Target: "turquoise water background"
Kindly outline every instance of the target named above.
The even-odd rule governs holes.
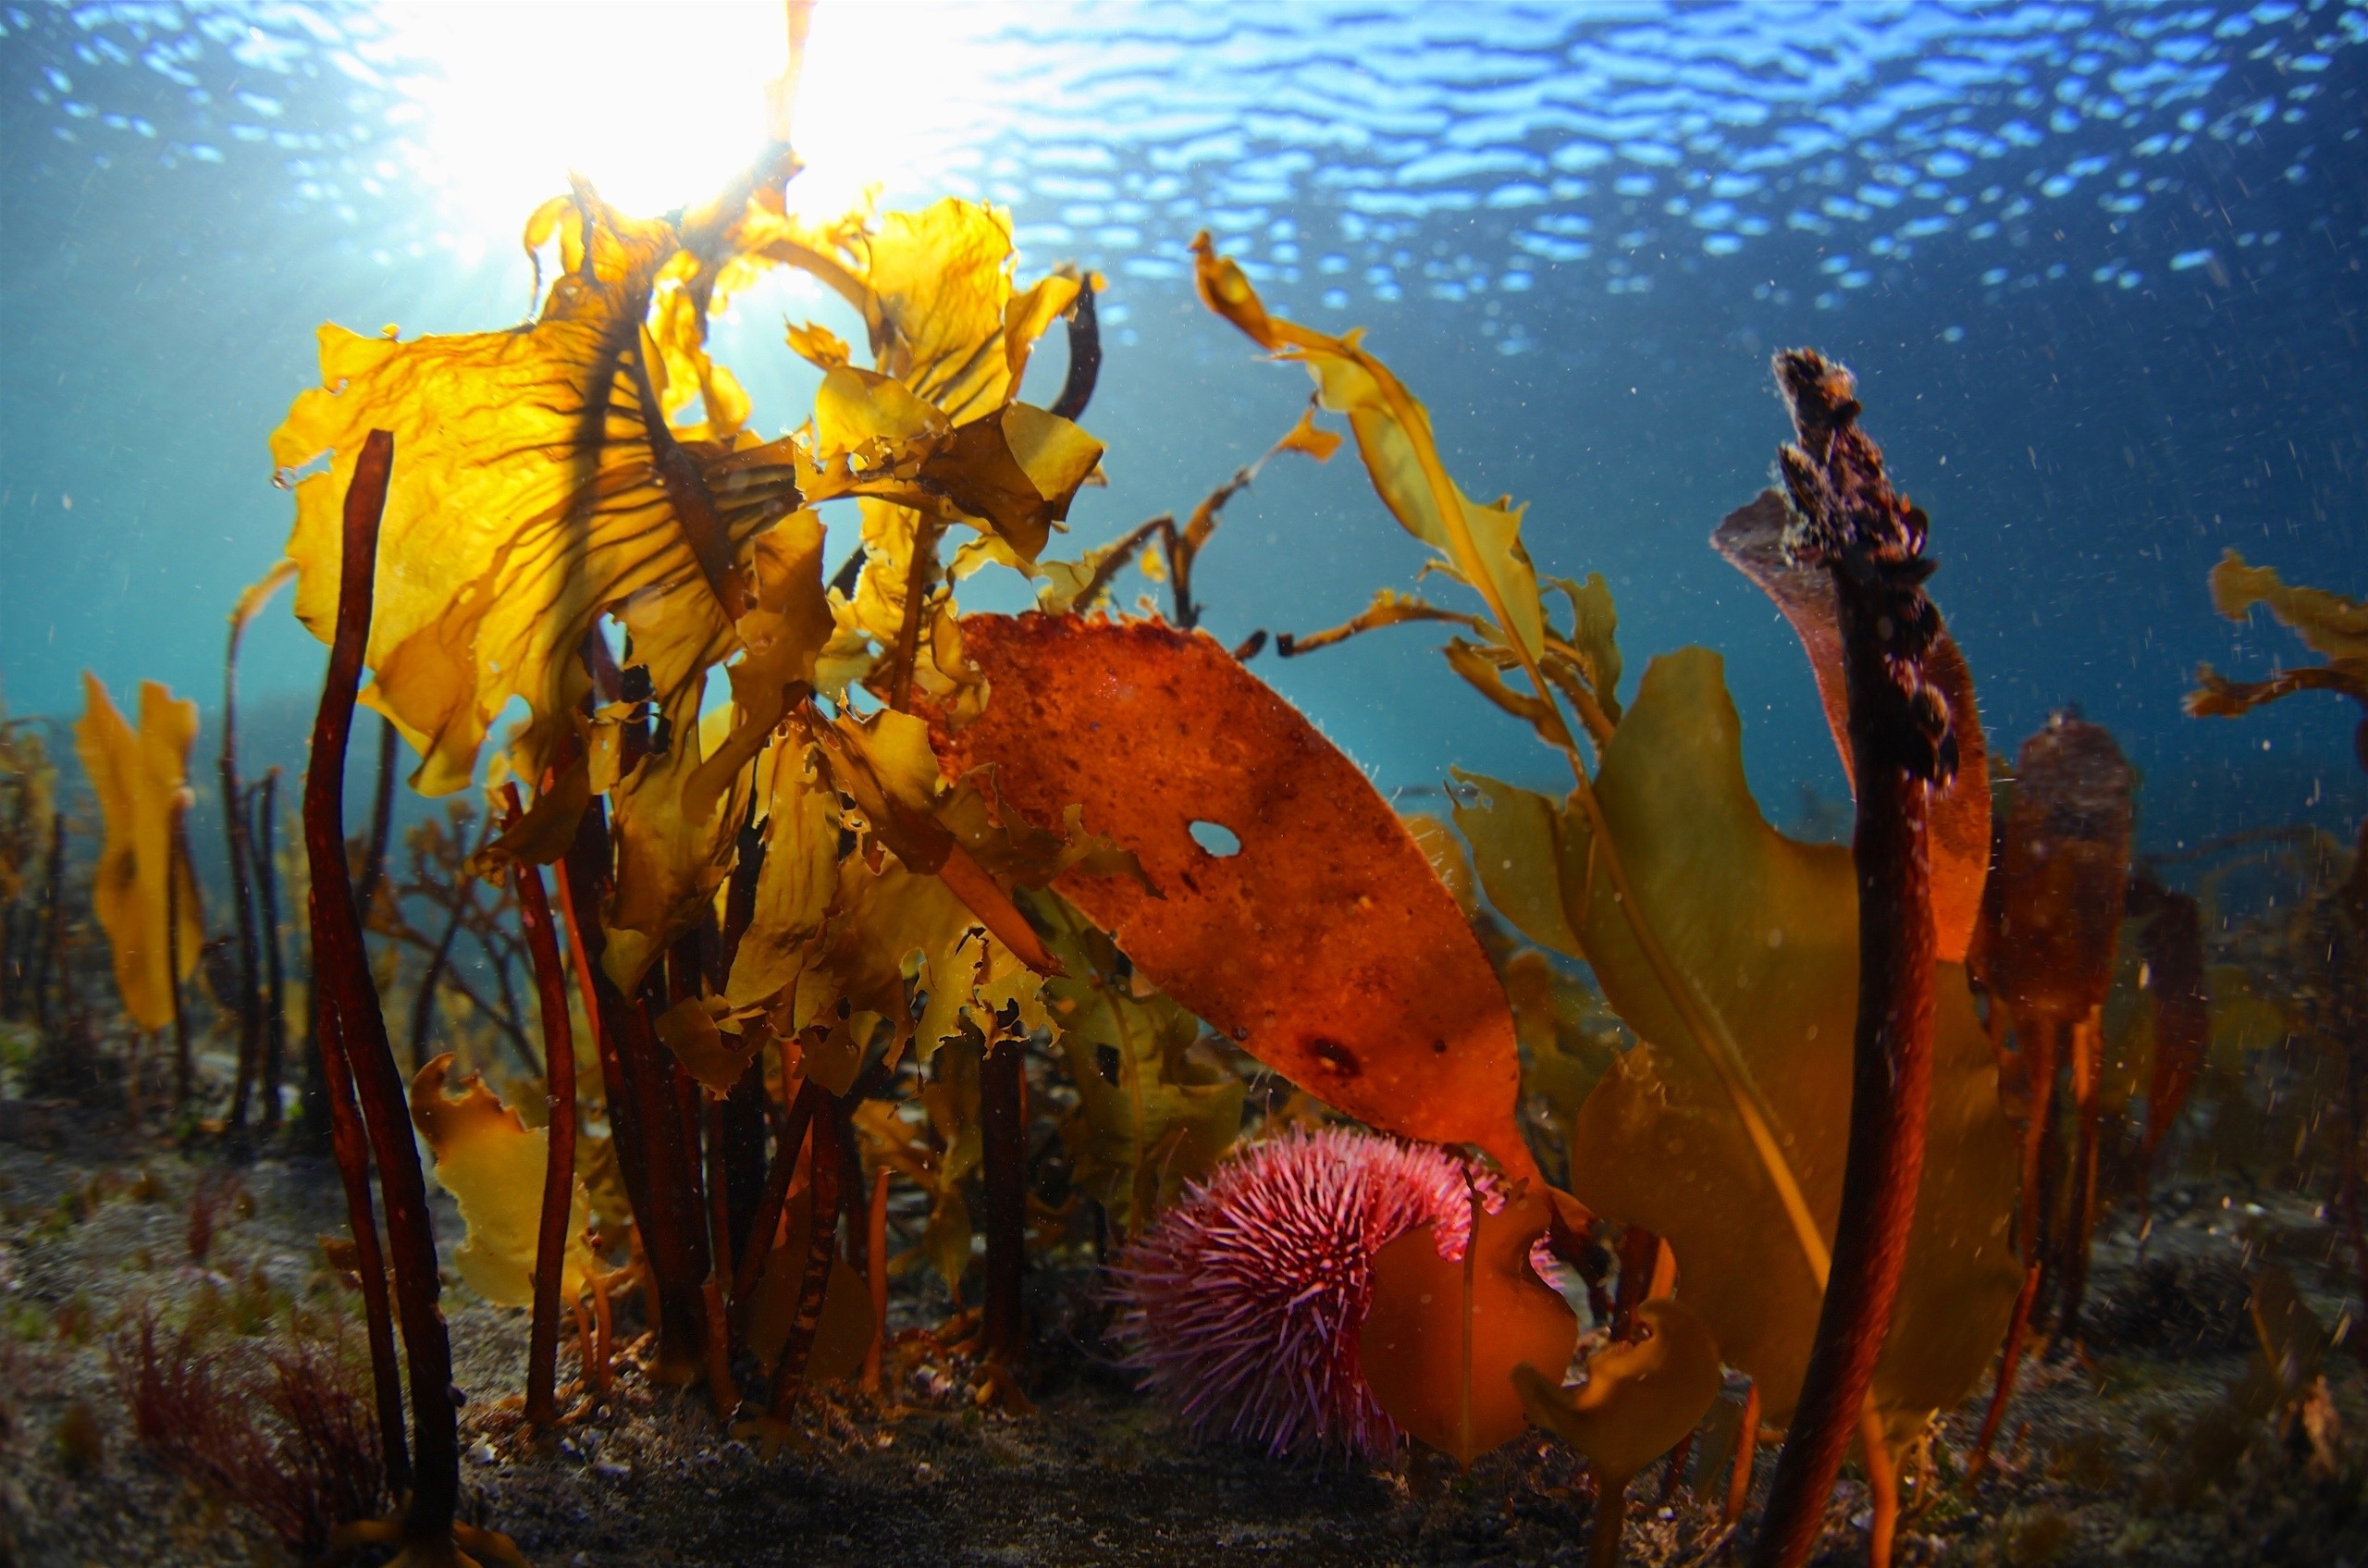
[[[2065,704],[2111,727],[2143,772],[2140,840],[2156,849],[2306,816],[2344,832],[2368,804],[2344,701],[2296,699],[2238,723],[2185,719],[2177,702],[2200,660],[2246,676],[2305,656],[2287,633],[2214,617],[2203,576],[2226,547],[2313,585],[2368,595],[2368,3],[2256,4],[902,7],[892,24],[959,74],[919,81],[882,58],[816,60],[886,120],[930,98],[888,197],[980,196],[1011,207],[1027,275],[1068,259],[1105,272],[1106,370],[1086,424],[1111,444],[1109,489],[1088,492],[1073,521],[1078,547],[1196,500],[1295,418],[1305,377],[1269,364],[1192,300],[1184,244],[1202,226],[1249,265],[1276,307],[1336,331],[1356,323],[1431,408],[1448,461],[1467,491],[1527,500],[1529,548],[1546,571],[1610,580],[1629,665],[1693,641],[1724,651],[1761,802],[1780,823],[1844,787],[1800,653],[1772,612],[1704,543],[1720,515],[1756,493],[1787,429],[1766,373],[1771,349],[1806,342],[1850,363],[1898,479],[1931,513],[1936,596],[1971,661],[1995,744],[2008,749]],[[265,438],[313,375],[316,324],[457,332],[518,322],[531,297],[516,225],[462,199],[474,150],[436,134],[454,62],[415,56],[400,12],[278,5],[0,6],[0,687],[15,713],[74,714],[85,666],[117,689],[156,677],[209,705],[219,704],[224,615],[278,553],[290,517]],[[1196,582],[1219,637],[1332,624],[1421,562],[1346,458],[1276,465],[1230,508]],[[1549,783],[1552,759],[1449,675],[1419,627],[1261,670],[1390,788],[1434,786],[1451,764]],[[252,638],[242,677],[260,751],[292,762],[321,654],[281,605]],[[769,431],[801,419],[805,372],[780,344],[780,321],[823,308],[790,288],[751,295],[718,330]],[[630,54],[636,29],[724,27],[697,6],[659,13],[589,6],[539,9]],[[975,602],[1022,603],[1014,582]]]

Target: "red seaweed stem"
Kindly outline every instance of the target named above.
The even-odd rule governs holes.
[[[980,1080],[980,1106],[985,1203],[985,1266],[982,1344],[989,1357],[1007,1364],[1016,1360],[1027,1345],[1023,1294],[1027,1190],[1025,1041],[1007,1034],[992,1043],[985,1055]]]
[[[224,822],[226,852],[230,873],[239,962],[238,992],[234,1003],[239,1021],[237,1071],[228,1126],[234,1140],[244,1137],[264,1042],[259,976],[259,947],[245,800],[237,760],[237,661],[245,623],[241,617],[232,617],[226,650],[223,733],[218,772]]]
[[[265,1002],[259,1092],[262,1097],[262,1129],[267,1136],[281,1126],[281,1092],[286,1053],[286,1005],[284,963],[279,927],[278,880],[274,844],[277,817],[277,788],[281,771],[275,765],[253,790],[254,819],[247,837],[253,857],[253,878],[257,897],[258,936],[262,955]]]
[[[524,1409],[528,1425],[542,1428],[556,1420],[555,1378],[562,1281],[574,1180],[576,1122],[575,1062],[565,984],[550,908],[539,869],[521,858],[511,865],[512,881],[534,973],[544,1048],[544,1073],[548,1122],[545,1180],[538,1223]],[[514,784],[506,786],[512,818],[522,814]]]
[[[400,1531],[405,1543],[431,1548],[450,1543],[458,1496],[458,1443],[449,1339],[438,1301],[441,1290],[431,1218],[403,1084],[396,1068],[363,940],[362,924],[346,869],[342,800],[346,754],[373,603],[376,547],[393,456],[393,436],[375,429],[364,443],[344,505],[339,607],[327,679],[314,723],[305,792],[304,827],[313,881],[312,911],[325,1062],[332,1073],[349,1072],[385,1197],[395,1298],[409,1373],[413,1451],[413,1486]]]
[[[811,1214],[806,1258],[795,1315],[775,1366],[768,1401],[771,1419],[785,1424],[804,1387],[807,1367],[819,1323],[838,1238],[840,1163],[836,1155],[836,1123],[842,1113],[838,1100],[809,1079],[808,1085],[818,1095],[808,1132],[808,1163]]]
[[[1943,698],[1927,680],[1923,659],[1941,631],[1940,616],[1920,587],[1930,574],[1924,514],[1891,488],[1878,446],[1856,425],[1860,411],[1850,373],[1811,351],[1784,351],[1773,365],[1795,426],[1796,443],[1780,451],[1780,463],[1796,513],[1785,542],[1794,560],[1827,567],[1835,586],[1849,701],[1848,725],[1858,797],[1852,854],[1859,890],[1859,991],[1854,1043],[1853,1095],[1842,1204],[1831,1273],[1799,1404],[1780,1460],[1753,1560],[1758,1568],[1799,1568],[1814,1548],[1830,1495],[1862,1412],[1896,1298],[1921,1176],[1930,1080],[1936,939],[1931,906],[1928,824],[1931,792],[1954,778],[1956,757]]]
[[[748,1235],[733,1284],[732,1305],[743,1311],[752,1297],[774,1244],[782,1214],[809,1124],[826,1093],[815,1080],[807,1078],[798,1090],[777,1143],[773,1162],[750,1225]]]
[[[1968,1492],[1978,1484],[1985,1469],[2017,1377],[2020,1361],[2042,1284],[2046,1254],[2041,1235],[2048,1193],[2046,1154],[2053,1117],[2059,1047],[2056,1023],[2052,1019],[2031,1032],[2025,1049],[2029,1094],[2029,1119],[2023,1140],[2016,1241],[2025,1260],[2025,1272],[2003,1343],[1995,1386],[1966,1471],[1965,1485]]]

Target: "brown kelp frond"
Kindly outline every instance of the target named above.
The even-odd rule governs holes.
[[[791,344],[826,371],[808,432],[747,453],[744,465],[790,464],[809,504],[836,497],[861,497],[862,563],[852,595],[837,601],[838,627],[826,690],[850,678],[869,679],[892,706],[903,707],[915,690],[940,701],[967,685],[941,540],[947,526],[965,524],[981,535],[954,563],[955,575],[993,561],[1028,572],[1100,462],[1102,445],[1066,418],[1016,398],[1037,339],[1072,307],[1092,280],[1058,272],[1022,290],[1013,281],[1016,254],[1006,214],[949,198],[921,211],[850,219],[809,234],[790,218],[751,216],[750,254],[805,268],[834,288],[864,316],[876,368],[854,367],[845,346],[817,327],[792,330]]]
[[[1586,1359],[1581,1386],[1566,1389],[1556,1374],[1524,1364],[1513,1375],[1524,1406],[1534,1423],[1556,1433],[1585,1455],[1597,1476],[1597,1499],[1589,1560],[1591,1568],[1610,1568],[1619,1559],[1626,1488],[1639,1471],[1689,1437],[1718,1400],[1722,1384],[1718,1343],[1697,1317],[1675,1299],[1646,1300],[1637,1311],[1644,1330],[1637,1340],[1610,1342]]]
[[[1549,736],[1558,722],[1549,705],[1507,685],[1503,677],[1521,665],[1494,623],[1482,616],[1449,611],[1420,597],[1384,587],[1365,611],[1342,624],[1311,634],[1279,634],[1276,651],[1286,659],[1316,651],[1368,632],[1411,623],[1437,623],[1462,626],[1478,640],[1455,639],[1443,650],[1451,667],[1494,704]],[[1622,669],[1616,639],[1617,614],[1602,574],[1591,574],[1584,586],[1564,578],[1550,579],[1550,586],[1566,599],[1572,615],[1570,630],[1557,625],[1549,610],[1544,616],[1539,670],[1572,706],[1597,748],[1608,741],[1622,714],[1616,691]]]
[[[114,1341],[109,1357],[140,1442],[167,1469],[256,1518],[300,1562],[314,1562],[326,1551],[337,1526],[378,1514],[386,1505],[383,1465],[365,1375],[342,1340],[294,1337],[264,1344],[207,1348],[191,1329],[166,1331],[150,1311]]]
[[[1168,995],[1120,972],[1123,961],[1114,941],[1057,894],[1046,891],[1030,895],[1028,907],[1068,972],[1048,984],[1049,1008],[1060,1021],[1059,1043],[1080,1102],[1075,1128],[1067,1134],[1073,1180],[1101,1203],[1115,1231],[1131,1236],[1215,1167],[1240,1133],[1246,1088],[1237,1077],[1193,1048],[1201,1036],[1201,1023]]]
[[[2145,965],[2146,986],[2152,998],[2153,1050],[2140,1159],[2141,1178],[2150,1184],[2154,1162],[2167,1134],[2179,1118],[2209,1047],[2211,1024],[2206,990],[2202,907],[2196,897],[2165,887],[2151,866],[2141,864],[2131,877],[2127,896],[2127,915],[2140,921],[2138,945]]]
[[[1347,415],[1370,477],[1385,504],[1406,530],[1438,552],[1446,569],[1481,595],[1497,623],[1509,627],[1515,644],[1533,661],[1542,649],[1543,622],[1535,571],[1520,538],[1521,510],[1505,499],[1493,507],[1471,502],[1449,477],[1437,451],[1426,411],[1382,363],[1362,348],[1359,332],[1337,339],[1270,315],[1235,262],[1219,256],[1204,232],[1195,239],[1196,281],[1203,302],[1266,350],[1304,364],[1316,381],[1323,407]]]
[[[1668,937],[1670,957],[1696,982],[1705,1005],[1735,1020],[1735,1046],[1786,1146],[1820,1253],[1829,1255],[1842,1192],[1844,1134],[1849,1114],[1858,904],[1846,849],[1791,840],[1765,821],[1744,774],[1741,725],[1716,654],[1687,648],[1651,661],[1595,780],[1604,817],[1627,857],[1630,896]],[[1681,1260],[1680,1297],[1712,1329],[1726,1362],[1753,1376],[1771,1426],[1789,1419],[1807,1363],[1823,1283],[1711,1065],[1697,1053],[1664,1044],[1683,1024],[1627,932],[1621,905],[1601,873],[1586,821],[1544,796],[1472,774],[1455,811],[1491,907],[1542,947],[1585,957],[1609,1006],[1646,1043],[1611,1056],[1571,1112],[1570,1190],[1597,1214],[1665,1236]],[[1997,1104],[1995,1061],[1975,1019],[1962,966],[1944,963],[1940,977],[1929,1180],[1919,1201],[1893,1343],[1875,1371],[1874,1402],[1904,1432],[1964,1395],[1994,1349],[2018,1275],[1999,1224],[2013,1203],[2014,1142]]]
[[[2368,661],[2342,660],[2321,665],[2303,665],[2258,682],[2230,681],[2208,664],[2198,667],[2199,687],[2185,698],[2185,710],[2192,717],[2239,717],[2257,708],[2303,691],[2331,691],[2368,705]]]
[[[235,1009],[239,1025],[237,1077],[228,1121],[234,1138],[243,1134],[265,1042],[259,938],[254,895],[247,800],[237,760],[238,658],[246,629],[278,590],[295,576],[295,563],[282,557],[264,576],[242,591],[230,612],[225,659],[222,742],[217,769],[236,931],[237,968],[233,985],[216,987],[217,997]],[[268,1086],[264,1116],[267,1132],[278,1120],[276,1080]]]
[[[2055,1078],[2069,1066],[2078,1117],[2077,1147],[2070,1170],[2071,1216],[2058,1278],[2063,1286],[2062,1334],[2073,1332],[2085,1287],[2088,1233],[2093,1216],[2100,1117],[2101,1013],[2111,984],[2126,894],[2134,813],[2135,774],[2108,731],[2071,714],[2058,713],[2020,748],[1996,875],[2000,925],[1988,961],[1988,978],[2014,1019],[2017,1049],[2006,1058],[2009,1103],[2024,1107],[2023,1197],[2016,1239],[2027,1268],[2025,1291],[2010,1330],[1994,1409],[2012,1387],[2020,1335],[2046,1262],[2039,1252],[2050,1167],[2042,1156],[2053,1131]]]
[[[0,1017],[32,1019],[47,1036],[53,963],[49,862],[64,821],[56,807],[57,777],[45,737],[35,722],[9,718],[5,702],[0,700]]]
[[[2232,621],[2242,621],[2253,606],[2265,603],[2279,623],[2296,631],[2307,647],[2331,661],[2368,660],[2368,604],[2323,589],[2286,584],[2274,568],[2250,566],[2239,553],[2228,549],[2209,576],[2214,610]]]

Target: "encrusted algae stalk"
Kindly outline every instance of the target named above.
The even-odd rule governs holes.
[[[364,448],[344,503],[339,605],[327,674],[315,720],[306,781],[304,828],[313,884],[312,920],[318,982],[323,992],[321,1043],[332,1080],[351,1075],[385,1196],[397,1301],[410,1377],[415,1470],[401,1535],[406,1545],[450,1549],[458,1490],[457,1416],[452,1401],[450,1344],[438,1301],[440,1285],[427,1200],[404,1091],[391,1054],[346,868],[342,805],[346,754],[372,607],[377,539],[393,456],[392,435],[374,430]],[[333,1089],[332,1104],[341,1132],[352,1132],[352,1109]],[[349,1185],[349,1203],[358,1216],[367,1202],[366,1186],[357,1203]]]
[[[1927,519],[1889,484],[1880,450],[1859,428],[1852,377],[1811,350],[1779,353],[1773,367],[1794,424],[1797,442],[1779,453],[1796,516],[1785,541],[1795,560],[1824,566],[1833,577],[1844,651],[1857,808],[1852,852],[1859,891],[1859,989],[1847,1158],[1832,1266],[1807,1375],[1753,1557],[1758,1568],[1799,1568],[1813,1549],[1830,1494],[1862,1411],[1896,1297],[1920,1181],[1931,1073],[1936,938],[1931,906],[1929,820],[1931,790],[1954,777],[1956,755],[1942,696],[1927,681],[1923,660],[1940,632],[1940,616],[1920,587],[1932,567],[1923,554]]]

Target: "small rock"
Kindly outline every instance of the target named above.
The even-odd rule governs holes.
[[[612,1483],[622,1483],[632,1478],[633,1471],[629,1465],[609,1461],[601,1461],[594,1463],[591,1468],[596,1475]]]
[[[481,1465],[491,1465],[498,1463],[499,1457],[495,1450],[489,1442],[481,1440],[469,1450],[469,1456],[473,1463]]]

